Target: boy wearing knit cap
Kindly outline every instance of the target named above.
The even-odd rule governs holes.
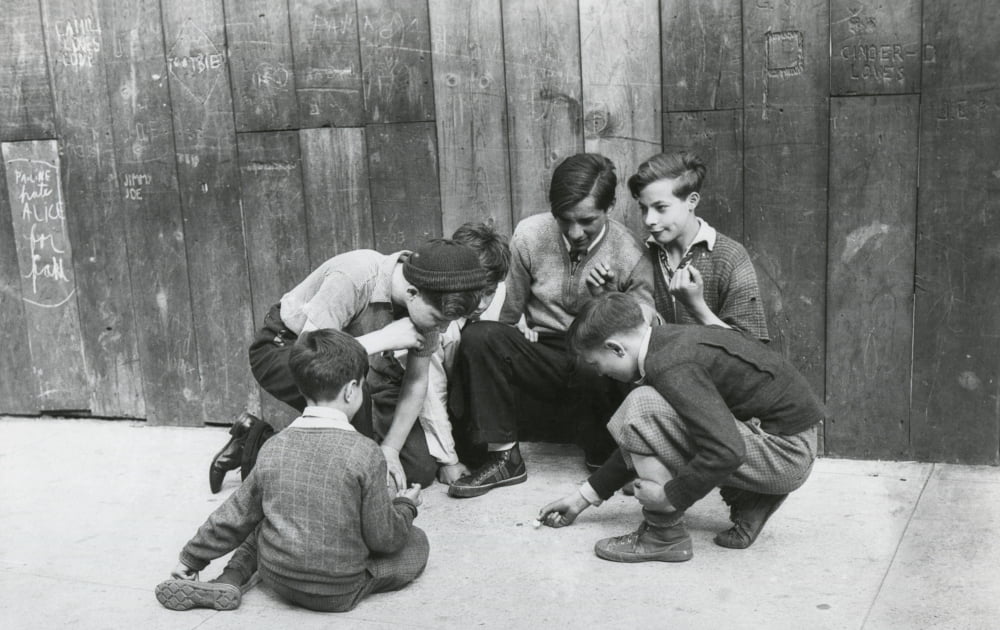
[[[252,374],[265,391],[301,412],[307,404],[292,378],[288,366],[289,352],[301,334],[312,330],[328,328],[347,332],[359,340],[369,357],[370,369],[365,385],[365,402],[350,422],[362,433],[379,441],[396,488],[406,488],[407,481],[427,486],[434,481],[438,464],[430,454],[422,430],[415,422],[425,396],[430,358],[440,344],[440,333],[451,321],[472,314],[479,301],[479,294],[488,282],[475,251],[452,240],[435,239],[415,250],[386,255],[370,250],[356,250],[330,258],[271,307],[249,351]],[[249,415],[246,422],[231,431],[233,438],[213,460],[209,475],[212,492],[217,492],[227,471],[243,466],[244,477],[250,472],[257,448],[274,428]],[[408,348],[405,371],[393,352]]]

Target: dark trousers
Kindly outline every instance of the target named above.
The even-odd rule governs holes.
[[[452,411],[472,442],[479,443],[516,441],[518,420],[525,412],[530,399],[559,402],[571,407],[576,420],[577,437],[584,449],[589,462],[601,464],[616,446],[606,428],[607,422],[625,395],[616,383],[576,363],[568,353],[566,335],[561,333],[540,333],[537,342],[530,342],[515,327],[495,322],[478,322],[467,325],[463,331],[457,355],[449,398]]]
[[[288,356],[298,336],[285,327],[280,317],[280,305],[275,304],[269,311],[249,350],[251,371],[260,386],[273,396],[301,413],[307,404],[295,384],[288,363]],[[361,434],[380,442],[390,427],[403,375],[402,369],[395,370],[391,367],[394,361],[382,356],[372,356],[369,374],[363,388],[365,402],[350,422]],[[429,452],[424,434],[419,422],[415,422],[400,452],[400,460],[409,483],[419,483],[425,488],[436,478],[437,463]],[[246,445],[257,444],[251,455],[245,451],[244,478],[256,460],[256,453],[267,438],[265,426],[248,437]],[[273,427],[279,430],[285,427]]]

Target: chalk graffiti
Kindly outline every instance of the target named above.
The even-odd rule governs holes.
[[[99,23],[91,17],[75,18],[55,24],[56,40],[55,62],[69,67],[78,68],[93,67],[95,58],[101,49],[101,31]]]
[[[127,200],[139,201],[143,200],[143,186],[148,185],[152,183],[152,178],[149,174],[141,173],[126,173],[122,179],[123,198]]]
[[[850,78],[854,81],[872,81],[888,83],[901,83],[905,81],[904,67],[905,57],[914,57],[918,55],[917,49],[906,49],[900,42],[891,44],[860,44],[843,46],[840,51],[840,58],[850,69]]]
[[[210,37],[189,19],[180,30],[177,37],[167,55],[168,69],[170,73],[188,96],[203,104],[208,102],[222,78],[226,61],[225,53],[217,47]]]

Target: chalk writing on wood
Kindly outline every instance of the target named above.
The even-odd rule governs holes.
[[[202,103],[207,103],[213,93],[225,79],[223,71],[226,62],[225,55],[204,31],[189,20],[184,23],[167,55],[168,70],[175,79],[175,83],[190,97]],[[207,86],[204,84],[206,75],[212,77]]]
[[[76,68],[93,67],[101,49],[101,29],[99,23],[95,18],[89,16],[81,18],[75,18],[55,24],[56,43],[55,52],[55,64]]]
[[[0,113],[0,141],[12,141],[42,138],[52,138],[54,134],[54,115],[41,21],[37,1],[4,2],[0,18]]]

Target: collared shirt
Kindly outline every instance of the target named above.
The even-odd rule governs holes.
[[[652,333],[652,327],[647,327],[641,342],[637,359],[638,361],[638,369],[640,377],[636,384],[642,384],[645,380],[646,376],[645,367],[645,363],[647,356]]]
[[[657,252],[660,270],[668,281],[672,278],[675,272],[690,262],[693,248],[696,244],[704,243],[709,252],[714,249],[717,237],[717,231],[705,221],[699,218],[699,228],[694,238],[683,253],[677,268],[671,268],[666,250],[652,235],[647,238],[646,244]]]
[[[303,411],[302,415],[293,421],[288,428],[295,428],[310,429],[314,428],[325,429],[332,428],[350,431],[357,431],[350,423],[348,418],[345,413],[340,410],[323,406],[307,406]]]

